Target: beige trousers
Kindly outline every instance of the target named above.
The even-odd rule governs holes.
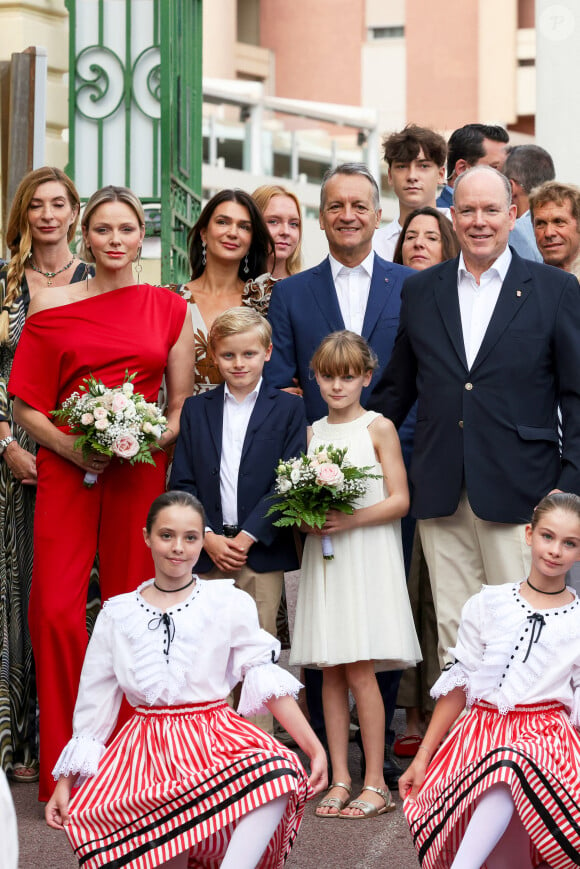
[[[513,525],[486,521],[479,518],[472,511],[464,491],[456,511],[452,516],[420,520],[418,524],[423,548],[429,571],[437,620],[438,634],[438,653],[441,667],[450,659],[447,650],[455,644],[462,608],[468,598],[479,591],[482,584],[496,585],[520,580],[528,575],[531,563],[530,550],[525,541],[524,530],[526,525]]]

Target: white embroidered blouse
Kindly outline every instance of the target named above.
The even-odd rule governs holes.
[[[466,691],[468,708],[479,699],[498,707],[499,713],[505,713],[518,705],[557,701],[566,707],[575,726],[580,728],[580,601],[572,588],[575,600],[561,607],[537,611],[521,596],[519,583],[483,587],[481,592],[468,600],[463,609],[456,646],[448,650],[457,662],[442,673],[432,689],[432,696],[437,698],[460,686]]]
[[[106,602],[97,620],[84,661],[73,721],[73,737],[65,747],[53,771],[54,778],[76,772],[84,777],[96,774],[108,738],[114,729],[123,694],[132,706],[167,706],[202,703],[225,699],[236,684],[244,679],[238,711],[243,715],[260,713],[268,699],[285,695],[297,696],[302,685],[288,672],[276,665],[280,650],[279,641],[260,628],[255,603],[247,593],[235,588],[233,580],[202,580],[198,578],[190,596],[164,614],[146,601],[140,592],[154,580],[143,583],[136,591],[114,597]]]

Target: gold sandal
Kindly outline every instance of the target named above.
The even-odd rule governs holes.
[[[340,812],[349,804],[352,791],[352,787],[342,782],[336,782],[331,784],[327,792],[327,795],[334,788],[339,787],[347,791],[348,795],[347,799],[343,800],[337,797],[329,797],[327,796],[320,801],[317,806],[315,812],[315,817],[324,819],[340,817]],[[338,811],[331,813],[319,813],[318,809],[323,807],[326,808],[336,808]]]
[[[380,795],[386,804],[380,808],[369,802],[359,798],[348,803],[348,807],[358,809],[363,814],[344,814],[341,809],[339,817],[343,819],[350,819],[361,820],[370,818],[394,811],[396,807],[389,790],[386,790],[372,786],[364,785],[361,794],[366,790],[374,792]]]

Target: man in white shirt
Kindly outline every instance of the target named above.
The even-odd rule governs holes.
[[[396,245],[404,223],[408,215],[417,208],[427,206],[436,207],[437,187],[444,181],[447,146],[443,137],[431,129],[410,124],[401,131],[386,137],[383,143],[384,158],[388,165],[388,180],[399,202],[399,217],[376,231],[373,238],[373,249],[384,259],[392,261]],[[450,218],[449,208],[439,208],[445,215]]]
[[[479,165],[461,175],[455,184],[453,222],[461,248],[460,256],[409,277],[403,289],[399,331],[393,353],[368,405],[400,423],[417,400],[417,418],[411,473],[413,488],[412,513],[417,519],[430,575],[437,618],[441,662],[454,644],[462,605],[484,584],[499,584],[527,576],[530,555],[523,532],[539,499],[553,489],[580,492],[580,286],[573,276],[521,258],[507,247],[516,212],[508,180],[493,168]],[[562,443],[559,451],[558,406],[562,408]]]

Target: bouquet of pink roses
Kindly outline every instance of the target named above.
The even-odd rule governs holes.
[[[81,448],[85,457],[92,451],[108,456],[115,456],[132,464],[137,462],[155,464],[151,450],[167,428],[166,419],[155,404],[147,402],[143,395],[134,392],[133,380],[137,372],[131,375],[126,371],[123,385],[110,389],[92,375],[84,379],[79,391],[72,394],[63,402],[62,407],[52,413],[59,423],[69,425],[72,434],[79,434],[74,447]],[[88,471],[84,478],[84,484],[89,487],[93,486],[99,477]]]
[[[349,514],[353,514],[355,501],[365,493],[368,479],[380,477],[369,467],[356,467],[345,460],[347,448],[336,448],[331,445],[319,445],[310,456],[302,453],[300,457],[278,462],[277,472],[275,502],[266,515],[279,512],[283,515],[273,523],[277,526],[299,526],[303,523],[310,526],[321,528],[324,524],[327,512],[333,509]],[[335,558],[330,535],[322,535],[322,547],[323,557],[328,560]]]

